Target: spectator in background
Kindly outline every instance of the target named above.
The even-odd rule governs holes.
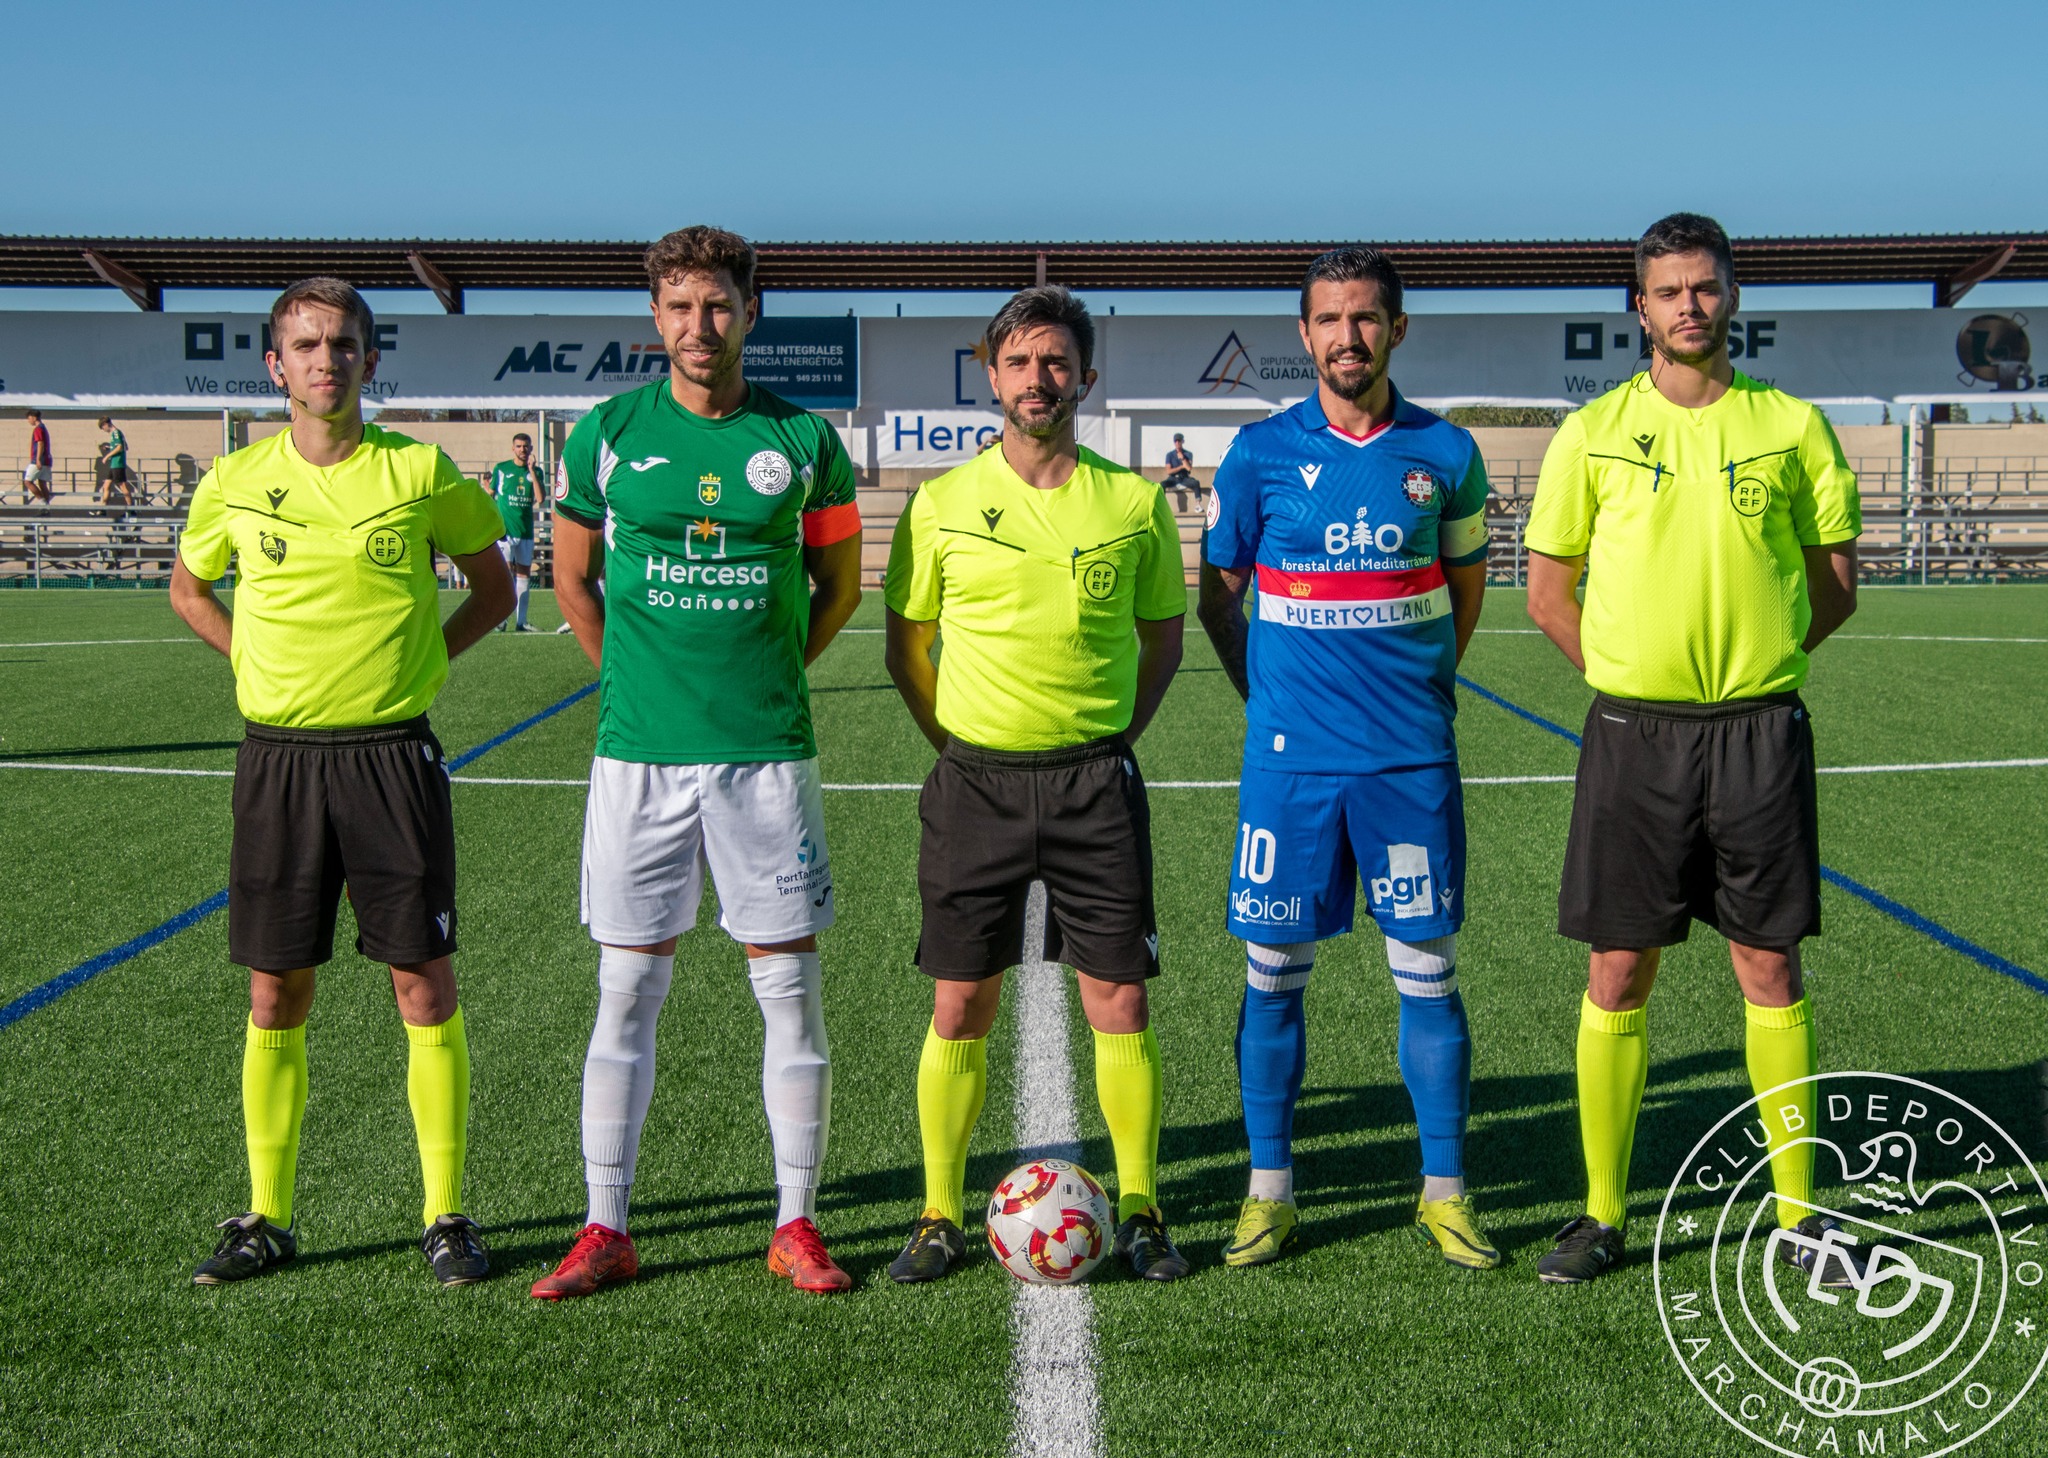
[[[109,432],[108,439],[100,444],[99,450],[102,481],[100,496],[101,504],[111,504],[117,489],[124,504],[133,505],[133,493],[129,478],[125,437],[110,417],[102,417],[96,424]]]
[[[30,427],[30,442],[28,460],[23,473],[23,505],[30,504],[32,498],[40,500],[44,504],[49,504],[52,498],[53,460],[50,437],[39,411],[28,410],[25,415]]]
[[[1166,454],[1165,462],[1169,473],[1161,484],[1163,489],[1171,489],[1176,492],[1180,509],[1186,509],[1187,503],[1186,493],[1192,489],[1198,502],[1202,494],[1201,483],[1193,474],[1194,461],[1181,433],[1174,433],[1172,447]]]

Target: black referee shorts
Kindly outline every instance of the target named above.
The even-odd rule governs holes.
[[[1148,803],[1141,773],[1127,743],[1114,736],[1048,752],[1004,752],[949,741],[922,788],[919,805],[922,828],[918,873],[924,920],[915,960],[928,975],[944,980],[980,980],[1003,972],[1023,961],[1026,904],[1031,881],[1044,881],[1048,905],[1044,956],[1108,981],[1136,982],[1158,975]]]
[[[1784,949],[1820,932],[1820,885],[1814,757],[1810,716],[1796,693],[1713,704],[1667,703],[1597,696],[1586,719],[1559,903],[1559,933],[1604,948],[1642,949],[1683,943],[1695,919],[1743,945]]]
[[[233,795],[234,826],[229,895],[229,960],[255,969],[278,972],[323,964],[331,959],[338,904],[345,883],[358,926],[357,951],[374,960],[403,966],[423,963],[455,951],[455,844],[448,778],[441,747],[424,716],[399,724],[351,730],[297,730],[250,724],[238,753]]]

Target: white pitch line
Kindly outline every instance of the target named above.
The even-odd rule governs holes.
[[[1013,1305],[1011,1394],[1013,1417],[1010,1451],[1014,1458],[1101,1458],[1105,1451],[1097,1381],[1092,1296],[1085,1286],[1065,1287],[1019,1283]],[[1079,1131],[1069,1039],[1066,979],[1060,966],[1042,960],[1046,921],[1046,893],[1041,883],[1031,887],[1024,938],[1028,956],[1013,975],[1012,1003],[1019,1027],[1015,1137],[1021,1156],[1044,1155],[1080,1161]]]
[[[1900,634],[1838,634],[1830,636],[1855,641],[1916,641],[1982,643],[2028,643],[2035,644],[2048,643],[2047,637],[1922,635]]]
[[[156,776],[201,777],[233,777],[234,771],[181,768],[0,761],[0,769],[47,771],[61,771]]]
[[[1889,764],[1854,766],[1822,767],[1816,771],[1821,774],[1863,774],[1893,772],[1919,772],[1949,770],[1997,769],[2048,766],[2048,758],[2025,758],[2023,759],[1938,762],[1911,764]]]
[[[0,649],[145,644],[197,643],[202,641],[190,634],[182,637],[164,638],[144,638],[101,640],[62,640],[27,642],[0,642]]]

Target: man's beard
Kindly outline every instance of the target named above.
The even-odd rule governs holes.
[[[695,339],[680,339],[668,351],[672,366],[686,379],[699,387],[714,388],[725,383],[739,370],[743,359],[743,340],[737,348],[729,335],[723,350],[716,358],[706,373],[699,374],[696,367],[686,363],[683,357],[683,345],[696,343]]]
[[[1696,367],[1710,361],[1725,348],[1731,330],[1732,314],[1722,316],[1712,327],[1707,347],[1697,351],[1682,349],[1671,339],[1653,328],[1648,331],[1653,349],[1671,362],[1690,367]]]
[[[1376,363],[1367,352],[1361,369],[1355,374],[1347,376],[1338,372],[1338,362],[1328,358],[1318,364],[1318,373],[1321,383],[1339,398],[1356,403],[1377,384],[1380,374]]]
[[[1021,416],[1021,406],[1029,399],[1046,400],[1047,394],[1037,391],[1027,391],[1004,405],[1004,413],[1007,424],[1022,435],[1041,440],[1050,438],[1060,433],[1074,416],[1078,403],[1078,397],[1052,397],[1053,409],[1045,416],[1036,420],[1027,420]]]

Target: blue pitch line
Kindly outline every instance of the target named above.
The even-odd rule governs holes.
[[[1988,968],[2043,994],[2048,994],[2047,980],[1932,921],[1900,903],[1824,865],[1820,872],[1826,881],[1898,920],[1910,928]]]
[[[0,1008],[0,1030],[5,1028],[101,973],[132,958],[205,919],[227,906],[227,892],[223,890],[172,917],[158,926],[47,981]]]
[[[1475,693],[1481,697],[1515,715],[1551,733],[1567,740],[1576,748],[1581,745],[1581,737],[1568,729],[1510,701],[1462,675],[1456,675],[1456,681],[1458,685]]]
[[[448,770],[452,773],[465,767],[483,755],[558,714],[596,691],[599,683],[593,681],[527,719],[523,720],[482,744],[463,752],[448,762]]]
[[[41,984],[0,1007],[0,1031],[102,973],[124,963],[227,907],[228,893],[224,889],[127,942],[98,955]],[[460,769],[513,738],[542,723],[593,693],[599,687],[594,681],[494,737],[446,762],[450,772]]]
[[[2037,992],[2048,995],[2048,980],[1957,934],[1899,902],[1825,865],[1820,868],[1823,879],[1939,944],[1966,957]],[[1459,675],[1458,684],[1501,708],[1578,746],[1582,743],[1580,736]]]

